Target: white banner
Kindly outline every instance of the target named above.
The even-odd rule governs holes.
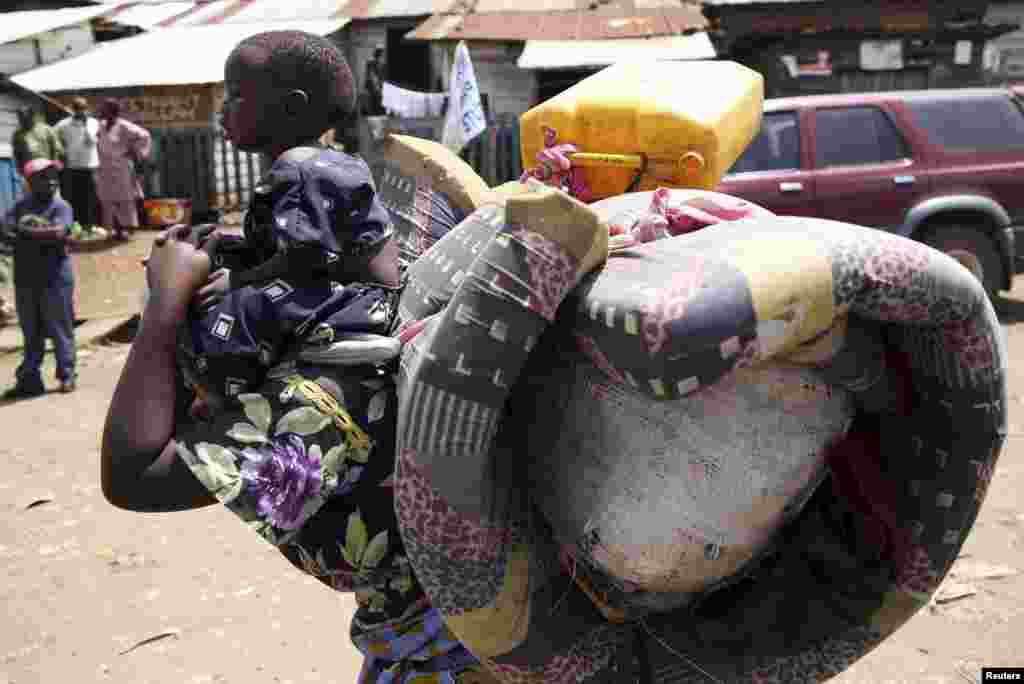
[[[460,42],[456,47],[450,80],[448,106],[442,137],[442,143],[457,153],[474,138],[486,129],[486,122],[478,86],[466,42]]]

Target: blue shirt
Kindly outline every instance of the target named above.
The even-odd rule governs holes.
[[[19,234],[14,243],[14,268],[16,285],[29,285],[49,282],[62,272],[68,261],[68,251],[65,242],[39,241]],[[69,203],[57,195],[45,202],[40,202],[30,195],[16,203],[5,218],[4,224],[14,228],[35,216],[47,224],[64,226],[69,235],[74,214]]]

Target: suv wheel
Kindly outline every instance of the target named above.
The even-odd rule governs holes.
[[[940,226],[928,231],[923,237],[923,242],[951,256],[967,269],[981,282],[988,293],[993,296],[1001,289],[1004,278],[1003,267],[1000,257],[990,237],[980,229],[958,226]]]

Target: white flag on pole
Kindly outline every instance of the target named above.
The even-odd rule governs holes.
[[[442,136],[442,143],[458,154],[465,145],[487,128],[478,86],[467,46],[464,41],[457,44],[450,78],[448,108]]]

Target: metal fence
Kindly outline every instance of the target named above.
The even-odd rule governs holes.
[[[519,130],[517,117],[501,116],[489,124],[487,129],[464,148],[460,155],[481,177],[491,187],[519,178],[522,172],[519,148]],[[387,121],[390,129],[405,134],[440,142],[444,122],[442,118],[407,119],[392,118]],[[373,146],[369,139],[368,127],[364,126],[360,132],[360,146],[365,156],[372,156]]]
[[[522,173],[518,119],[498,121],[487,129],[464,149],[461,155],[491,187],[519,178]]]
[[[206,212],[212,209],[230,210],[244,208],[251,190],[264,170],[265,163],[260,155],[243,152],[237,149],[214,128],[174,129],[157,129],[152,130],[154,145],[153,153],[143,170],[143,186],[146,197],[153,198],[159,197],[188,199],[192,200],[193,214]]]
[[[188,199],[192,200],[193,216],[204,214],[212,209],[230,211],[246,208],[250,192],[266,169],[266,161],[261,155],[242,152],[225,139],[218,129],[208,127],[187,129],[155,128],[151,130],[154,145],[152,157],[142,168],[142,183],[146,198],[167,198]],[[489,185],[494,186],[519,177],[521,173],[517,119],[504,117],[496,121],[462,151],[461,155]],[[443,119],[396,119],[391,122],[393,127],[407,134],[434,140],[440,140]]]

